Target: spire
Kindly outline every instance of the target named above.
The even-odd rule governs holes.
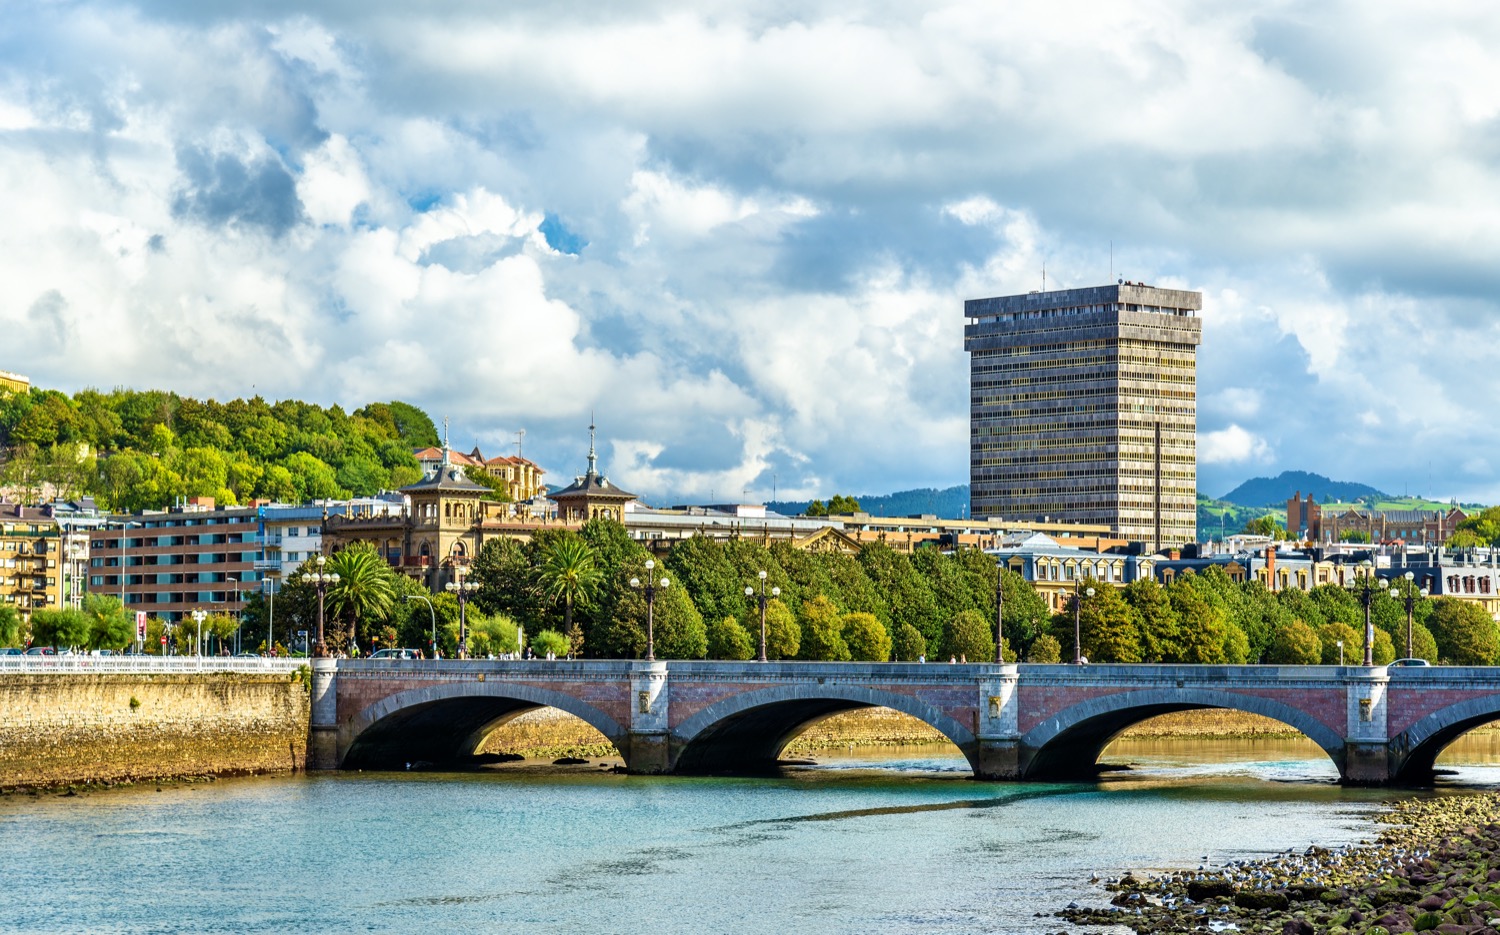
[[[444,467],[448,466],[450,462],[449,423],[449,419],[446,415],[443,420],[444,430],[442,452],[442,463]]]
[[[591,410],[591,423],[589,427],[590,435],[590,445],[588,455],[588,467],[587,476],[596,476],[595,430],[594,415]]]

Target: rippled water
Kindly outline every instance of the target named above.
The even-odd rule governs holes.
[[[590,767],[497,770],[470,774],[346,774],[120,790],[74,797],[13,795],[0,799],[0,844],[6,884],[0,888],[0,930],[20,932],[752,932],[1054,932],[1065,926],[1054,918],[1035,918],[1074,901],[1102,901],[1089,875],[1196,865],[1366,837],[1365,815],[1392,792],[1341,789],[1318,748],[1294,742],[1137,741],[1110,749],[1108,759],[1137,765],[1096,784],[993,784],[972,782],[962,761],[924,748],[833,758],[775,779],[629,777]],[[1449,785],[1487,785],[1500,766],[1466,767]]]

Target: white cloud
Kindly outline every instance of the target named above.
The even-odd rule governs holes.
[[[1236,424],[1232,424],[1225,429],[1199,434],[1198,458],[1202,463],[1209,464],[1252,462],[1262,462],[1271,458],[1272,452],[1266,441]]]

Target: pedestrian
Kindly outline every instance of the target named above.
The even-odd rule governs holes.
[[[919,654],[919,663],[925,664],[925,653],[921,653],[923,654]]]
[[[956,657],[950,655],[950,661],[949,659],[950,664],[956,664]]]
[[[959,662],[962,664],[966,664],[967,662],[966,658],[966,654],[960,654]]]

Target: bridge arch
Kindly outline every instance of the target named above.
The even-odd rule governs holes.
[[[524,683],[496,680],[482,681],[443,682],[395,693],[368,705],[339,729],[338,763],[341,768],[398,769],[412,761],[445,762],[474,753],[486,735],[515,716],[538,707],[553,707],[578,717],[600,731],[629,762],[629,731],[600,709],[565,693]]]
[[[1205,708],[1227,708],[1265,716],[1295,728],[1325,751],[1343,776],[1345,761],[1344,737],[1310,715],[1289,705],[1262,697],[1210,689],[1178,688],[1121,692],[1094,698],[1063,710],[1029,730],[1021,739],[1020,779],[1088,778],[1094,776],[1097,760],[1107,746],[1124,730],[1139,722],[1162,714]]]
[[[842,712],[867,707],[884,707],[912,716],[941,732],[961,750],[972,765],[976,759],[977,741],[973,732],[958,721],[917,697],[849,684],[790,684],[740,693],[718,701],[684,720],[670,732],[674,771],[685,773],[762,771],[771,768],[786,745],[808,725]]]
[[[1436,760],[1443,750],[1468,731],[1500,718],[1500,693],[1468,700],[1435,711],[1419,720],[1389,741],[1392,780],[1399,783],[1424,783],[1432,777]]]

